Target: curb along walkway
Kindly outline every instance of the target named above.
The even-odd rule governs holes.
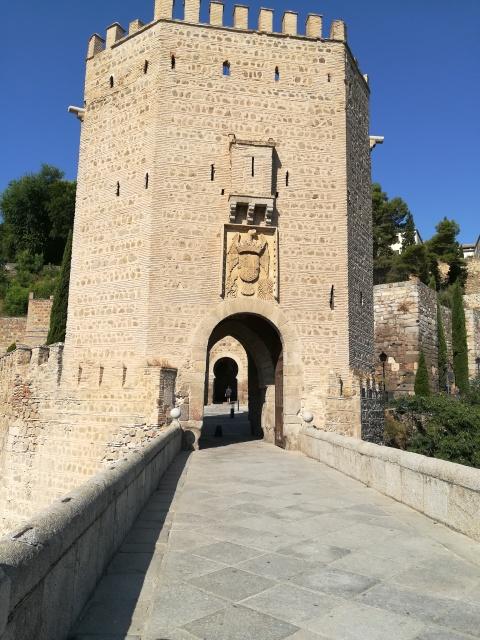
[[[480,545],[311,459],[256,441],[217,446],[177,458],[111,564],[72,633],[71,640],[466,640],[480,637]]]

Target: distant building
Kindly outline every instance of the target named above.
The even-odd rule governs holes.
[[[463,244],[462,246],[463,254],[465,259],[473,258],[480,259],[480,235],[475,244]]]
[[[396,253],[400,253],[402,252],[405,234],[403,231],[397,234],[398,239],[396,244],[391,245],[391,249]],[[418,230],[415,230],[415,244],[423,244],[423,240]]]

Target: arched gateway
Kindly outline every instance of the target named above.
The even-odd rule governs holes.
[[[288,322],[278,306],[259,300],[234,300],[217,306],[199,325],[192,339],[192,359],[195,363],[194,371],[187,381],[190,388],[190,419],[189,426],[198,441],[201,432],[204,408],[205,391],[209,386],[209,354],[212,348],[227,336],[231,336],[243,346],[248,356],[248,412],[253,431],[280,446],[286,446],[297,437],[301,424],[302,392],[302,379],[300,374],[301,346],[294,329]],[[285,403],[285,396],[296,399]]]

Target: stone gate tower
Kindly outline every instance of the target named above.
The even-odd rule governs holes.
[[[117,22],[108,28],[105,42],[98,34],[91,37],[88,50],[84,109],[77,110],[82,124],[68,325],[64,360],[65,384],[78,385],[85,374],[92,386],[114,379],[133,396],[142,389],[146,368],[155,365],[176,373],[175,394],[182,407],[182,424],[197,436],[202,423],[211,349],[228,335],[241,342],[248,356],[248,384],[251,419],[270,441],[293,448],[305,415],[312,412],[315,426],[360,437],[360,387],[373,365],[372,261],[369,123],[369,87],[349,49],[344,22],[333,21],[327,38],[322,32],[322,16],[308,15],[305,33],[298,33],[297,14],[288,11],[283,17],[281,34],[273,31],[273,11],[262,8],[257,22],[243,5],[234,8],[233,27],[225,24],[223,3],[211,1],[209,25],[200,23],[200,0],[184,0],[184,20],[172,19],[173,0],[156,0],[154,21],[145,25],[136,19],[127,33]],[[146,416],[154,415],[159,399],[151,396],[144,410]]]

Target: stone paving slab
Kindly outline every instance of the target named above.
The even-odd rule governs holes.
[[[228,444],[179,456],[127,537],[72,632],[71,640],[310,640],[480,640],[480,545],[461,535],[323,465],[297,453],[285,452],[260,441]]]

